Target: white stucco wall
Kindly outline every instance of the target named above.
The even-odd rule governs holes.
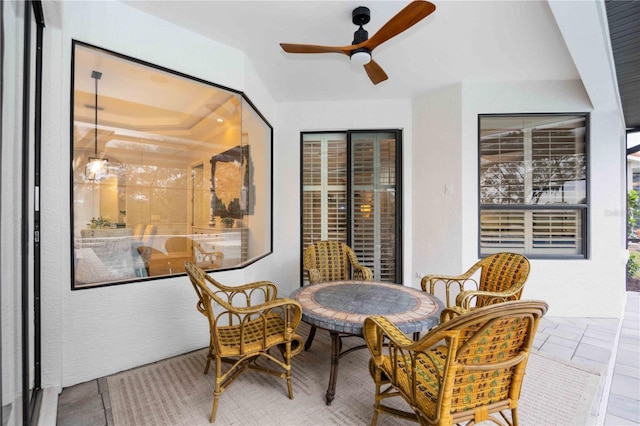
[[[2,137],[0,145],[1,174],[0,181],[2,185],[0,195],[0,233],[2,240],[0,251],[0,325],[2,325],[1,342],[1,398],[3,406],[11,408],[5,411],[7,424],[18,424],[22,417],[22,361],[21,354],[23,338],[22,332],[21,251],[22,197],[20,184],[22,169],[22,144],[23,72],[22,65],[25,3],[12,1],[0,4],[3,11],[3,30],[6,37],[16,36],[14,40],[4,40],[3,46]]]
[[[159,280],[71,292],[70,275],[71,256],[70,239],[70,138],[69,134],[70,108],[69,98],[72,38],[238,90],[245,90],[246,75],[256,76],[243,53],[152,17],[120,3],[99,2],[63,2],[45,5],[48,15],[56,17],[48,22],[45,52],[45,77],[43,98],[42,191],[42,252],[43,258],[42,281],[43,387],[67,386],[202,347],[208,344],[208,327],[206,321],[195,309],[196,296],[186,277]],[[264,270],[271,260],[267,259],[241,271],[216,274],[221,281],[231,284],[271,278]],[[275,109],[270,94],[253,78],[249,84],[254,92],[247,94],[269,121]]]
[[[431,93],[414,102],[414,121],[419,124],[415,126],[414,141],[422,141],[414,147],[414,182],[425,182],[413,196],[414,217],[425,217],[425,229],[421,229],[416,219],[414,245],[414,272],[460,274],[478,260],[477,135],[477,114],[485,113],[591,112],[589,142],[589,198],[590,204],[588,230],[589,259],[583,260],[531,260],[531,272],[522,297],[546,300],[550,306],[549,316],[619,317],[624,302],[626,254],[623,229],[625,221],[624,198],[624,158],[617,135],[622,133],[617,112],[594,110],[581,82],[572,81],[557,82],[490,82],[464,83]],[[444,183],[453,184],[453,195],[444,195]]]
[[[439,89],[413,101],[414,124],[413,169],[412,179],[415,190],[411,195],[413,202],[413,269],[410,275],[417,288],[421,277],[430,273],[459,273],[460,265],[464,263],[462,259],[462,197],[468,192],[463,188],[461,162],[463,148],[461,131],[462,121],[462,94],[461,84]],[[445,188],[450,190],[445,193]]]

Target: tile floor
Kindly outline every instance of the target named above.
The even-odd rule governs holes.
[[[593,370],[599,371],[603,377],[593,405],[589,421],[589,425],[605,425],[609,426],[640,425],[640,292],[627,292],[627,299],[624,317],[621,324],[616,318],[571,318],[543,317],[534,342],[534,348],[553,357],[567,360]]]
[[[620,324],[617,319],[544,317],[540,326],[534,343],[535,349],[548,355],[574,362],[588,368],[600,371],[603,377],[598,394],[593,404],[588,424],[612,426],[640,425],[640,292],[628,292],[624,318]],[[89,426],[114,425],[108,391],[106,378],[101,378],[63,389],[58,401],[57,426]]]

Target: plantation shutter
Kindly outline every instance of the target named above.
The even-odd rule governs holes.
[[[303,224],[302,241],[303,249],[313,242],[321,240],[334,240],[346,242],[347,230],[347,217],[346,206],[347,202],[346,143],[346,134],[305,134],[303,141],[302,157],[303,201]]]
[[[380,281],[396,282],[396,205],[395,194],[397,182],[396,177],[396,141],[394,133],[351,133],[352,204],[353,219],[352,228],[352,245],[361,263],[371,268],[374,274],[374,279]]]
[[[491,210],[483,209],[481,219],[481,238],[480,243],[482,248],[488,252],[496,252],[508,250],[516,251],[525,249],[525,238],[526,234],[525,229],[525,214],[523,211],[511,210]]]
[[[582,234],[580,212],[575,210],[546,210],[533,212],[533,250],[546,250],[550,248],[569,254],[575,254],[581,245],[581,236]]]

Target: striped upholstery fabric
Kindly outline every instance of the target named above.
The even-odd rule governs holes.
[[[422,278],[421,285],[423,290],[435,295],[437,287],[444,286],[446,294],[446,307],[458,307],[461,311],[507,301],[520,299],[524,286],[529,274],[530,266],[528,259],[523,255],[515,253],[503,252],[491,255],[479,261],[463,274],[458,276],[438,275],[428,275]],[[479,280],[477,276],[480,270]]]
[[[364,335],[372,355],[371,370],[376,387],[373,425],[377,420],[378,413],[383,412],[417,420],[424,424],[448,425],[471,420],[478,422],[497,417],[490,415],[509,409],[517,425],[517,405],[527,360],[539,320],[547,310],[547,303],[536,301],[511,301],[466,312],[436,327],[415,343],[382,316],[369,317],[365,320]],[[381,403],[386,398],[400,395],[414,408],[415,413],[400,412]]]
[[[271,282],[263,281],[231,287],[218,282],[193,263],[185,262],[185,268],[198,297],[197,308],[208,320],[210,329],[210,344],[204,373],[207,374],[212,360],[215,368],[215,390],[210,422],[215,421],[219,396],[243,371],[254,370],[284,378],[287,382],[289,398],[293,399],[291,379],[291,358],[302,351],[302,338],[295,332],[302,315],[301,308],[298,302],[288,298],[277,299],[277,286]],[[281,359],[268,352],[273,348],[277,348],[281,355]],[[271,363],[268,367],[258,363],[259,358]],[[222,364],[231,365],[223,371]]]
[[[483,259],[479,290],[493,292],[502,292],[516,287],[520,282],[524,282],[528,276],[529,270],[529,262],[523,255],[512,253],[500,253]],[[524,286],[520,286],[518,291],[513,294],[514,300],[519,299]]]

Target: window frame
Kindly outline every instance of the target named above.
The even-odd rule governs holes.
[[[556,259],[585,260],[589,259],[590,253],[589,231],[590,227],[590,178],[591,174],[590,159],[590,114],[586,112],[563,112],[561,113],[490,113],[478,114],[477,125],[477,212],[477,252],[479,258],[484,258],[498,251],[511,251],[523,254],[531,259]],[[578,116],[584,118],[584,130],[585,194],[586,202],[582,204],[569,203],[561,204],[482,204],[482,118],[529,118],[560,117]],[[483,212],[500,210],[535,211],[563,210],[561,211],[574,210],[578,211],[582,222],[579,236],[581,243],[581,253],[573,254],[551,253],[526,253],[532,247],[526,247],[522,251],[505,246],[503,250],[483,250],[482,239],[482,218]],[[533,225],[524,230],[524,234],[533,232]]]
[[[249,142],[245,148],[257,147],[261,154],[260,158],[252,155],[249,166],[251,179],[248,190],[252,198],[248,201],[251,206],[255,201],[255,194],[251,194],[258,186],[263,189],[259,196],[264,201],[255,207],[265,217],[258,223],[250,212],[247,217],[250,224],[237,229],[242,235],[241,250],[246,252],[245,235],[254,225],[259,228],[258,234],[262,236],[260,252],[247,259],[243,258],[236,264],[213,269],[217,272],[242,269],[273,253],[273,146],[274,132],[273,127],[244,92],[230,88],[193,76],[100,47],[79,40],[71,39],[70,99],[70,119],[69,123],[70,155],[69,177],[70,193],[70,236],[71,290],[80,290],[184,276],[186,272],[172,272],[167,274],[130,277],[106,281],[98,281],[90,283],[76,283],[76,265],[75,240],[78,236],[75,231],[77,220],[74,207],[76,182],[74,178],[75,141],[74,134],[75,110],[76,47],[89,49],[128,63],[133,67],[142,67],[157,71],[220,91],[238,98],[240,102],[240,136],[237,141],[244,147],[245,141],[243,132],[262,132],[263,139],[253,143]],[[249,120],[249,130],[244,130],[245,120]],[[191,234],[176,234],[174,235],[192,237],[194,230]],[[210,167],[207,158],[201,160],[206,162],[205,167]],[[243,207],[242,214],[247,215],[248,209]],[[259,173],[254,175],[257,161]],[[184,187],[185,192],[189,190],[189,182]],[[254,183],[263,178],[265,183]],[[259,126],[255,126],[250,120],[257,122]],[[192,223],[188,228],[196,226]],[[105,96],[102,91],[99,96]]]
[[[304,131],[300,133],[300,224],[300,254],[301,260],[306,247],[304,238],[305,230],[304,214],[305,208],[305,171],[304,166],[306,137],[316,135],[332,136],[337,135],[344,135],[345,141],[345,203],[348,210],[346,220],[345,237],[343,242],[355,249],[353,245],[354,207],[353,203],[352,160],[353,136],[363,134],[392,134],[395,139],[395,159],[394,163],[395,175],[395,205],[394,209],[395,221],[394,225],[395,239],[395,284],[404,282],[402,257],[403,241],[403,158],[403,130],[394,128],[376,129],[332,130],[320,131]],[[300,271],[300,285],[303,286],[306,282],[306,275],[301,262]],[[364,260],[359,258],[361,264],[372,267],[364,262]]]

